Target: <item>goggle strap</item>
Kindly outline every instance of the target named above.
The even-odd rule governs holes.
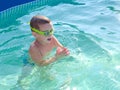
[[[44,35],[44,32],[39,31],[34,28],[31,27],[31,30],[42,35]]]

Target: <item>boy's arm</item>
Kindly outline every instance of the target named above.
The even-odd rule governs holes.
[[[57,60],[57,56],[56,55],[48,60],[43,60],[40,52],[34,47],[30,47],[29,52],[30,55],[32,59],[37,65],[44,66],[49,64]]]
[[[60,47],[63,48],[64,46],[59,42],[55,36],[53,36],[54,38],[54,42],[56,47]]]
[[[70,53],[68,49],[61,44],[56,38],[54,35],[54,41],[55,45],[57,48],[56,55],[57,57],[69,55],[69,53]]]

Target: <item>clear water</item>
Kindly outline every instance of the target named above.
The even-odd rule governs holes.
[[[119,79],[120,73],[120,28],[120,0],[94,0],[90,1],[86,0],[77,0],[71,3],[61,3],[54,6],[50,6],[46,5],[43,6],[30,11],[29,13],[22,16],[16,19],[16,24],[0,29],[0,90],[120,90],[120,77]],[[36,15],[41,14],[49,17],[53,22],[55,30],[55,35],[64,46],[68,47],[71,53],[68,57],[62,59],[54,63],[49,66],[43,68],[36,66],[33,69],[27,76],[22,79],[20,83],[17,82],[22,73],[24,54],[28,51],[30,44],[34,39],[31,33],[28,23],[32,16]]]

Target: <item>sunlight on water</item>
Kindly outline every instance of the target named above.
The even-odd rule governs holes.
[[[120,22],[120,14],[118,15],[117,16],[117,17]]]

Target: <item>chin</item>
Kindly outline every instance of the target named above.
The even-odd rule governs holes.
[[[51,41],[47,41],[47,43],[51,43]]]
[[[51,43],[51,41],[46,40],[45,43],[47,44]]]

